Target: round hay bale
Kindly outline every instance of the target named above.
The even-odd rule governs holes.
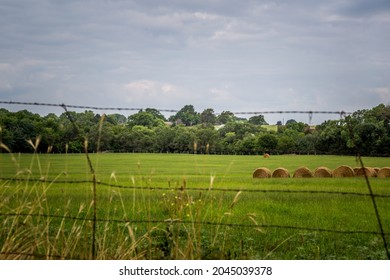
[[[366,175],[368,177],[376,177],[377,175],[375,169],[370,167],[363,167],[365,168],[360,168],[356,171],[355,175],[360,177],[364,177]]]
[[[332,177],[332,172],[329,168],[325,167],[319,167],[315,169],[314,173],[314,177],[321,178],[325,178]]]
[[[375,167],[374,169],[377,174],[381,168]]]
[[[359,171],[360,167],[354,167],[353,170],[356,177],[357,172]]]
[[[271,173],[269,169],[264,167],[262,168],[257,168],[253,173],[253,178],[269,178],[271,177]]]
[[[294,178],[309,178],[313,177],[313,173],[306,167],[301,167],[297,169],[296,169],[293,175]]]
[[[380,169],[377,174],[377,177],[382,178],[389,178],[390,176],[390,167],[384,167]]]
[[[287,169],[283,168],[278,168],[274,170],[272,174],[272,178],[289,178],[290,176],[289,171]]]
[[[266,153],[262,156],[265,158],[270,158],[270,155],[267,153]]]
[[[355,175],[354,171],[353,170],[350,166],[342,165],[333,170],[333,174],[332,172],[333,177],[339,178],[346,177],[354,177]]]

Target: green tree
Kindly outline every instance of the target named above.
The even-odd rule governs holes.
[[[124,125],[126,124],[128,119],[123,115],[119,114],[110,114],[106,116],[106,121],[114,125]]]
[[[228,123],[218,131],[221,136],[223,137],[229,132],[234,132],[238,140],[239,139],[243,139],[248,133],[251,134],[256,134],[265,130],[258,126],[252,124],[248,122],[231,122],[229,123]]]
[[[169,120],[178,124],[183,124],[187,126],[191,126],[199,124],[200,120],[200,118],[199,113],[197,113],[192,105],[186,105],[179,111],[173,116],[170,117]]]
[[[296,149],[296,144],[293,138],[287,135],[283,135],[278,138],[278,142],[277,149],[280,153],[285,154],[295,153]]]
[[[157,117],[151,113],[142,110],[137,113],[130,116],[129,116],[128,120],[128,124],[130,127],[139,126],[143,126],[149,128],[151,128],[164,125],[164,121],[160,118],[157,115]]]
[[[223,136],[225,137],[220,137],[219,148],[219,152],[223,154],[233,154],[236,152],[235,148],[235,144],[237,140],[237,138],[235,132],[228,132]]]
[[[40,135],[42,128],[41,119],[38,114],[34,114],[26,110],[22,110],[14,114],[14,118],[11,118],[12,126],[8,126],[4,129],[11,131],[13,140],[12,144],[9,148],[15,152],[32,152],[33,148],[26,142],[30,139],[34,141]],[[42,149],[42,146],[38,147]]]
[[[260,153],[269,153],[273,151],[277,148],[278,142],[276,135],[269,133],[263,133],[258,137],[257,144]]]
[[[213,109],[209,108],[210,109],[205,109],[200,115],[200,119],[201,123],[205,124],[209,124],[213,125],[215,124],[217,119]]]
[[[146,112],[152,115],[155,119],[159,119],[165,122],[166,120],[165,116],[158,111],[157,109],[151,108],[146,108],[145,111]]]
[[[224,111],[219,115],[217,117],[217,123],[221,124],[225,124],[229,122],[233,122],[237,121],[237,119],[233,113],[229,111]]]
[[[318,134],[316,133],[312,133],[314,134],[308,133],[310,134],[307,134],[303,137],[299,138],[297,144],[297,149],[298,153],[309,154],[316,154],[317,152],[316,147],[318,139]]]
[[[249,118],[248,122],[255,125],[268,125],[268,124],[265,120],[263,115],[257,115],[259,116],[254,116],[250,118]]]
[[[168,152],[173,153],[171,152],[176,152],[174,144],[175,132],[176,131],[172,128],[167,126],[161,126],[154,128],[154,130],[157,136],[156,141],[156,147],[159,152]]]
[[[255,135],[251,134],[247,134],[242,140],[238,140],[235,144],[235,151],[240,154],[250,155],[255,154],[258,152],[257,149],[257,139]]]
[[[116,152],[131,152],[133,151],[132,138],[131,128],[127,126],[114,126],[113,129],[112,134],[113,132],[113,137],[111,141],[111,149]]]
[[[297,123],[298,122],[294,119],[290,119],[286,121],[285,125],[287,126],[292,125]]]
[[[212,126],[200,125],[198,126],[197,126],[195,131],[196,137],[196,141],[197,145],[198,153],[214,153],[215,151],[215,146],[218,141],[218,133]]]
[[[130,133],[131,149],[134,152],[155,152],[156,150],[157,136],[155,132],[155,131],[144,126],[138,125],[134,126],[133,126]]]
[[[298,132],[304,132],[308,125],[307,125],[302,122],[297,122],[294,120],[288,120],[285,127],[288,129],[292,129]]]
[[[280,153],[294,153],[298,152],[298,144],[301,138],[304,137],[304,133],[291,128],[286,128],[280,135],[278,139],[278,143],[277,148],[278,149]]]
[[[347,144],[350,138],[350,134],[347,127],[346,127],[344,122],[332,120],[329,120],[316,127],[319,134],[319,138],[317,142],[316,149],[322,153],[329,154],[354,154],[353,150],[350,145]]]
[[[182,126],[176,126],[172,128],[174,132],[174,137],[172,145],[175,152],[184,153],[193,153],[194,151],[194,144],[196,141],[196,136],[194,130],[190,128]]]

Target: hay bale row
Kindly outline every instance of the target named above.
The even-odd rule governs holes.
[[[320,167],[316,168],[313,172],[306,167],[301,167],[295,170],[292,177],[295,178],[309,178],[313,177],[322,178],[328,178],[332,177],[336,178],[361,177],[367,176],[367,177],[390,178],[390,167],[378,168],[364,167],[366,168],[353,168],[346,165],[342,165],[333,170],[333,171],[326,167]],[[279,167],[272,172],[267,168],[257,168],[253,173],[253,178],[290,178],[290,172],[285,168]]]

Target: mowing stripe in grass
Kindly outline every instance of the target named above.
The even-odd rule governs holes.
[[[346,195],[357,196],[370,197],[372,196],[380,198],[390,198],[390,195],[370,194],[366,193],[354,192],[330,191],[312,190],[286,190],[262,189],[222,188],[211,188],[213,189],[205,188],[186,188],[187,191],[202,191],[225,192],[237,192],[264,193],[280,193],[303,194],[318,194],[341,195]],[[132,186],[104,183],[106,182],[98,182],[97,180],[96,184],[113,188],[117,188],[133,190],[167,190],[180,191],[183,189],[180,187],[154,187]],[[90,183],[94,183],[94,181],[84,180],[67,181],[65,180],[59,180],[51,183],[63,184],[64,183],[71,184]],[[23,181],[42,182],[42,179],[36,179],[6,178],[1,178],[0,176],[0,181]]]

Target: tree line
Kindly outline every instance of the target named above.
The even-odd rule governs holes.
[[[138,112],[127,117],[120,114],[99,115],[90,110],[79,113],[71,111],[65,112],[58,116],[53,113],[43,116],[24,110],[16,112],[0,109],[0,142],[14,152],[32,152],[35,141],[39,139],[38,152],[71,153],[85,152],[85,141],[89,152],[127,152],[172,153],[227,154],[239,154],[248,155],[268,153],[273,154],[320,154],[353,155],[358,150],[361,155],[374,156],[390,156],[390,106],[381,104],[371,109],[359,110],[340,120],[328,120],[312,128],[307,124],[290,119],[284,126],[280,124],[271,129],[262,115],[254,116],[248,119],[240,118],[227,110],[216,116],[213,109],[207,109],[200,113],[191,105],[187,105],[167,119],[158,110],[150,108]]]

